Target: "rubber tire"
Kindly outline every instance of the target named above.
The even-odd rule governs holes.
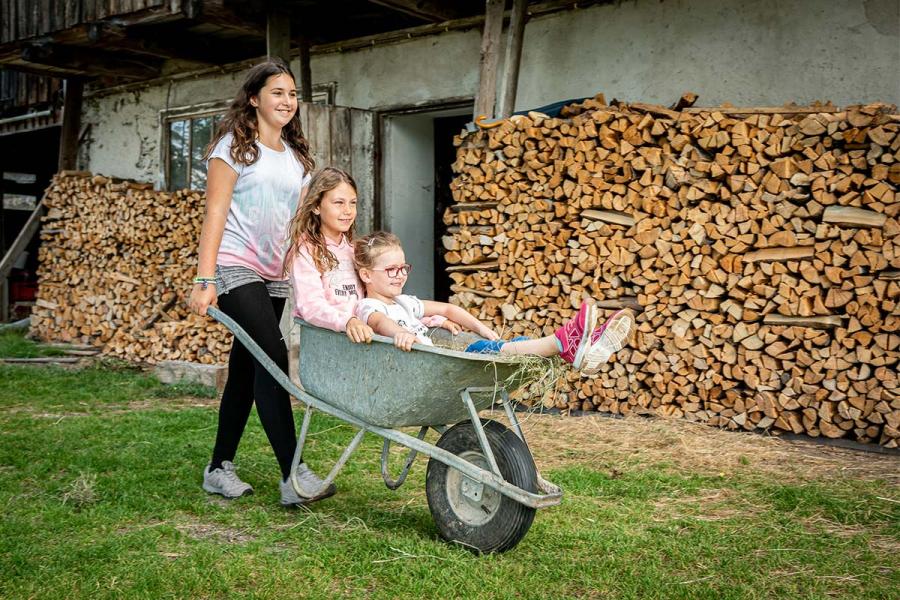
[[[426,478],[426,495],[430,511],[442,538],[451,542],[458,542],[474,553],[505,552],[515,547],[528,531],[533,521],[536,509],[528,507],[502,495],[499,506],[491,519],[482,525],[471,525],[461,520],[450,503],[447,494],[447,479],[451,468],[432,457],[428,463]],[[501,473],[506,481],[527,491],[537,492],[537,471],[531,454],[525,443],[511,430],[496,421],[482,420],[483,428]],[[475,429],[469,420],[454,426],[446,431],[437,442],[438,447],[457,455],[469,451],[482,453]]]

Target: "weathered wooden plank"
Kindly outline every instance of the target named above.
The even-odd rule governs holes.
[[[290,60],[290,17],[288,12],[282,9],[272,8],[266,12],[266,34],[267,56],[271,58],[279,58],[288,64]]]
[[[56,2],[53,0],[35,0],[35,4],[40,5],[40,29],[41,33],[46,33],[55,30],[55,25],[56,25],[54,16],[56,5],[55,7]]]
[[[309,104],[308,113],[309,123],[307,127],[308,137],[316,159],[317,168],[321,168],[332,164],[331,148],[330,107],[314,104]]]
[[[300,79],[300,98],[302,102],[312,102],[312,81],[311,70],[310,43],[308,37],[304,35],[298,35],[297,40],[299,48],[299,57],[300,69],[299,73]]]
[[[483,115],[493,119],[495,110],[497,71],[501,41],[505,0],[486,0],[486,13],[481,45],[478,94],[475,102],[473,118]]]
[[[86,22],[93,21],[98,19],[98,0],[81,0],[81,14],[80,16],[81,22]]]
[[[12,40],[11,27],[14,21],[15,2],[5,1],[0,3],[0,43],[5,43]]]
[[[343,107],[333,107],[331,111],[331,133],[330,131],[332,164],[335,166],[352,173],[352,160],[350,151],[351,137],[351,122],[350,109]]]
[[[81,22],[81,2],[78,0],[64,0],[64,18],[63,20],[65,28],[72,27]]]
[[[3,258],[0,261],[0,279],[5,279],[9,274],[15,262],[24,251],[31,240],[39,228],[43,211],[43,205],[38,205],[29,218]]]
[[[506,118],[510,116],[514,109],[517,91],[525,24],[527,13],[527,0],[514,0],[511,13],[507,37],[507,43],[502,95],[499,109],[497,113],[500,118]]]
[[[376,145],[375,114],[370,111],[355,109],[350,109],[351,124],[350,133],[350,164],[351,172],[357,184],[358,206],[358,213],[356,223],[356,232],[363,234],[369,233],[375,229],[378,212],[375,202],[376,168],[375,145]]]
[[[301,128],[303,132],[304,137],[309,141],[309,117],[308,110],[309,104],[302,102],[298,102],[298,115],[300,120]]]
[[[65,91],[62,128],[60,136],[60,144],[58,160],[58,170],[70,170],[76,168],[78,145],[78,138],[80,129],[84,83],[80,80],[68,79],[66,82]]]

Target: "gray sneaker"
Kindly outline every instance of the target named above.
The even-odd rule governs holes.
[[[229,461],[223,461],[222,467],[210,471],[209,465],[204,469],[203,489],[208,492],[218,494],[230,499],[252,494],[253,490],[252,486],[240,480],[235,471],[235,467],[233,463]]]
[[[281,504],[285,506],[296,506],[306,504],[327,498],[335,494],[336,490],[336,486],[332,483],[321,494],[314,496],[307,496],[299,495],[294,488],[289,478],[288,480],[280,481]],[[314,491],[320,489],[324,481],[320,478],[304,463],[298,465],[297,474],[298,483],[302,490]]]

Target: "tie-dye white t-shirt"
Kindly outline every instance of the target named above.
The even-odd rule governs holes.
[[[278,152],[258,142],[259,159],[249,166],[234,162],[231,155],[232,136],[229,132],[217,143],[209,159],[220,158],[238,173],[216,263],[223,266],[243,266],[253,270],[265,279],[274,281],[287,279],[283,274],[283,261],[288,246],[287,239],[288,224],[296,209],[302,188],[308,184],[310,177],[286,142],[284,151]]]

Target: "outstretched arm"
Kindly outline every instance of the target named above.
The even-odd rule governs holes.
[[[417,338],[414,334],[408,331],[385,314],[377,312],[373,312],[368,318],[367,325],[378,334],[393,338],[395,346],[406,351],[410,351]]]
[[[500,337],[492,330],[468,312],[461,308],[451,304],[447,303],[432,301],[423,301],[425,311],[425,315],[441,315],[452,321],[453,321],[483,337],[490,340],[495,340]]]

